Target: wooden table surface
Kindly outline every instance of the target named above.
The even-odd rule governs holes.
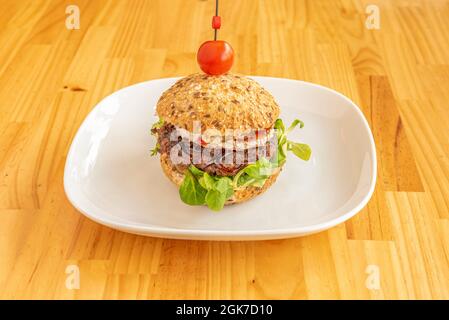
[[[219,36],[230,42],[237,53],[233,72],[300,79],[325,85],[344,93],[361,106],[372,128],[376,142],[379,162],[377,188],[368,206],[348,222],[316,235],[286,240],[251,242],[176,241],[137,236],[116,231],[88,220],[69,204],[63,189],[63,168],[70,143],[81,122],[97,102],[119,88],[148,79],[184,75],[198,71],[195,55],[201,42],[211,37],[210,23],[215,1],[183,0],[113,0],[34,1],[0,0],[0,298],[135,299],[159,298],[192,299],[200,298],[371,299],[449,299],[449,0],[221,0],[222,29]],[[66,30],[66,7],[69,3],[79,5],[81,22],[79,30]],[[380,10],[380,29],[367,30],[365,7],[375,3]],[[78,267],[80,283],[79,290],[67,278],[76,275]]]

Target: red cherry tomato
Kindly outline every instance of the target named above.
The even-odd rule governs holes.
[[[202,44],[199,49],[197,55],[197,60],[201,69],[206,73],[212,75],[218,75],[226,73],[230,70],[233,64],[234,56],[234,52],[230,44],[224,41],[218,40],[220,41],[207,41]]]

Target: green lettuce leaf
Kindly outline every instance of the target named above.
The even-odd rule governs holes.
[[[297,125],[300,124],[300,128],[303,128],[304,127],[304,123],[300,120],[299,119],[295,119],[289,127],[285,133],[286,134],[290,133],[294,128],[296,128]]]
[[[296,156],[303,160],[307,161],[310,159],[311,153],[311,147],[306,144],[291,142],[289,142],[287,146],[287,148],[288,150],[293,152]]]
[[[199,177],[199,181],[201,185],[201,186],[207,190],[209,190],[213,188],[215,182],[214,178],[211,177],[208,173],[204,173],[200,179]],[[198,169],[197,169],[195,170],[202,171]]]
[[[193,165],[192,164],[189,168],[189,170],[190,170],[192,174],[198,178],[202,177],[205,173],[205,172],[199,169]]]
[[[206,203],[209,208],[210,209],[214,211],[219,211],[223,209],[226,199],[226,194],[222,193],[217,190],[213,189],[212,189],[207,192],[205,200],[206,200]]]
[[[180,187],[179,192],[180,197],[183,202],[189,205],[203,205],[205,202],[205,198],[208,191],[202,187],[195,176],[189,171],[191,170],[186,170],[184,179]]]
[[[225,202],[233,196],[234,192],[232,181],[229,177],[212,176],[205,172],[191,165],[186,172],[185,177],[179,191],[182,201],[190,205],[207,205],[212,211],[220,211],[224,206]]]
[[[304,123],[300,120],[296,118],[286,131],[282,119],[277,119],[275,123],[275,129],[277,130],[278,144],[278,151],[276,159],[278,166],[282,166],[285,163],[287,151],[291,151],[298,157],[303,160],[308,161],[310,158],[312,153],[311,148],[307,144],[299,143],[288,140],[287,135],[289,133],[296,128],[299,124],[301,129],[304,127]]]
[[[219,211],[223,208],[226,201],[228,199],[232,196],[234,192],[231,179],[227,177],[216,177],[213,185],[208,191],[206,195],[206,204],[210,209],[215,211]]]
[[[276,166],[265,158],[261,158],[254,163],[247,165],[245,168],[238,172],[236,176],[234,176],[233,183],[234,189],[243,188],[249,186],[253,186],[262,187],[267,179],[273,174],[274,170],[276,170]]]

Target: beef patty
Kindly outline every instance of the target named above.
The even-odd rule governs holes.
[[[202,144],[193,142],[181,137],[178,133],[176,127],[170,124],[165,124],[159,128],[152,129],[152,134],[157,134],[160,153],[169,155],[173,147],[177,146],[178,154],[183,153],[185,160],[180,164],[171,163],[179,172],[183,173],[188,166],[192,164],[199,169],[212,175],[223,176],[233,176],[249,164],[257,161],[260,157],[264,157],[270,159],[275,155],[276,141],[276,135],[273,135],[264,145],[240,150],[220,148],[212,148]],[[193,161],[193,157],[194,151],[201,155],[200,159]]]

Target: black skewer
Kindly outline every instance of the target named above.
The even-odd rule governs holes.
[[[215,16],[218,16],[219,0],[216,0]],[[217,39],[218,29],[214,29],[214,40],[216,41]]]

